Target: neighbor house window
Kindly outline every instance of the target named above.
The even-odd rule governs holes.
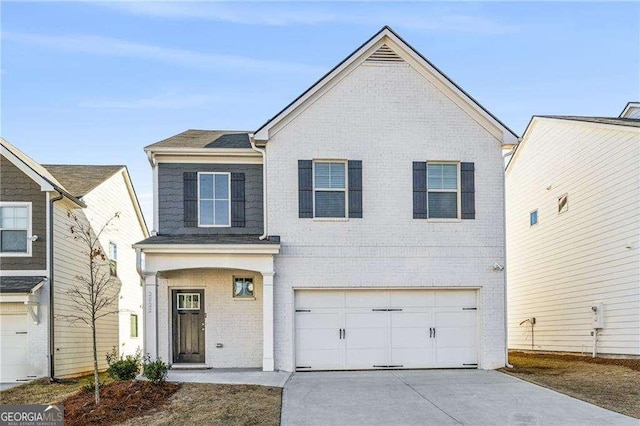
[[[346,162],[314,161],[314,216],[320,218],[346,218]]]
[[[6,202],[0,204],[0,254],[7,256],[28,256],[31,252],[31,203],[22,203]]]
[[[538,222],[538,210],[533,210],[535,211],[530,212],[530,226],[536,225]]]
[[[110,275],[116,277],[117,275],[117,244],[110,241],[109,246],[109,261]]]
[[[230,226],[230,173],[198,173],[198,212],[199,226],[222,227],[226,227]]]
[[[130,314],[130,337],[133,338],[137,338],[138,336],[138,315],[134,314]]]
[[[177,293],[177,310],[200,310],[200,293]]]
[[[233,297],[242,298],[254,298],[254,284],[252,278],[241,278],[235,277],[234,280],[233,293]]]
[[[566,212],[568,209],[568,196],[569,195],[565,194],[558,198],[558,214]]]
[[[428,197],[427,202],[428,218],[443,219],[455,219],[459,218],[459,165],[456,163],[435,163],[429,162],[427,166],[427,185]]]

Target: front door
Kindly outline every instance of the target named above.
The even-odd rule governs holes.
[[[172,290],[172,310],[173,363],[205,363],[205,331],[204,290]]]

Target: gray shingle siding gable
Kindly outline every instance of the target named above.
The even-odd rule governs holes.
[[[38,239],[32,243],[32,257],[16,257],[6,256],[1,258],[1,268],[5,270],[46,270],[47,264],[46,241],[48,237],[46,226],[46,195],[41,190],[40,186],[5,157],[0,158],[0,200],[8,202],[32,202],[32,235],[37,235]]]
[[[256,164],[201,164],[179,163],[159,163],[158,168],[158,185],[159,221],[158,232],[162,235],[171,235],[190,234],[195,235],[218,234],[263,234],[263,184],[262,165]],[[245,216],[246,222],[245,227],[185,227],[183,213],[184,204],[183,199],[183,172],[214,172],[245,173]]]

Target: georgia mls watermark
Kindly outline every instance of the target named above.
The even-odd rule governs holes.
[[[63,405],[35,405],[0,405],[0,426],[64,426],[64,409]]]

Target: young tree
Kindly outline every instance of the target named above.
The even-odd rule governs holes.
[[[100,242],[100,237],[112,224],[119,217],[119,213],[115,213],[100,229],[95,230],[86,222],[71,211],[67,211],[67,216],[69,220],[68,228],[72,238],[82,246],[81,253],[84,258],[85,274],[75,276],[76,282],[66,293],[74,309],[74,313],[61,317],[72,323],[80,322],[85,324],[91,328],[92,333],[95,400],[97,406],[100,402],[100,390],[96,330],[98,321],[102,318],[118,313],[118,298],[120,282],[110,273],[109,260]]]

